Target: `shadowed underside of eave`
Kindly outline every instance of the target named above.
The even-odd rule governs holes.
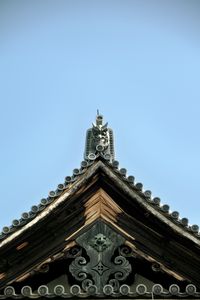
[[[200,262],[198,256],[193,252],[193,248],[197,251],[198,248],[190,247],[185,243],[181,244],[174,238],[178,235],[192,244],[193,243],[198,247],[199,240],[174,224],[152,207],[137,193],[111,169],[101,161],[98,161],[81,177],[74,183],[56,200],[32,221],[18,231],[14,233],[1,243],[2,245],[9,246],[11,255],[16,267],[4,274],[6,275],[0,281],[7,283],[31,270],[48,258],[49,253],[56,253],[67,247],[68,243],[72,243],[75,238],[82,232],[88,229],[94,223],[100,219],[109,224],[125,237],[127,241],[138,254],[142,254],[148,259],[159,262],[167,272],[171,273],[178,277],[189,280],[195,284],[200,286],[199,271]],[[20,268],[19,262],[21,256],[27,257],[27,262]],[[157,221],[152,228],[152,219]],[[25,247],[20,249],[24,242],[28,244]],[[157,224],[161,225],[156,229]],[[48,246],[48,251],[44,248]],[[167,237],[164,233],[168,233]],[[162,231],[159,229],[163,227]]]
[[[124,237],[128,246],[132,249],[136,256],[140,256],[152,263],[159,263],[162,270],[177,280],[186,280],[187,278],[179,272],[170,268],[169,266],[165,264],[162,258],[155,254],[160,252],[159,241],[150,254],[149,248],[154,242],[150,245],[152,237],[149,232],[144,237],[144,230],[142,230],[142,224],[138,223],[133,224],[135,229],[138,228],[137,230],[131,229],[131,217],[126,214],[101,187],[91,198],[84,200],[82,204],[84,208],[82,216],[82,226],[78,227],[74,226],[75,229],[72,234],[68,235],[66,231],[65,238],[57,249],[59,248],[59,251],[53,249],[55,257],[59,257],[60,253],[64,253],[66,251],[73,245],[75,240],[82,232],[86,232],[93,224],[101,220],[113,228]],[[26,270],[20,270],[16,273],[10,274],[9,283],[21,281],[31,276],[33,270],[45,264],[49,261],[49,254],[47,251],[42,257],[33,262],[26,266]],[[51,254],[50,256],[53,257],[52,249],[51,251],[49,247]],[[153,234],[158,238],[158,233]],[[121,220],[121,225],[119,225],[119,220]],[[77,218],[78,225],[80,222]],[[23,256],[23,248],[21,254]],[[4,282],[7,282],[6,277]],[[146,249],[144,247],[146,243]],[[27,251],[26,255],[29,255]],[[14,279],[12,280],[11,275]]]

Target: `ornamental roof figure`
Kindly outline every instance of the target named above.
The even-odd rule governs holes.
[[[96,156],[100,155],[105,157],[105,158],[111,162],[114,161],[114,148],[113,133],[112,129],[108,128],[108,123],[104,124],[103,123],[103,116],[99,114],[99,112],[97,109],[96,124],[92,123],[92,128],[88,129],[86,135],[86,140],[84,158],[86,160],[95,160]]]

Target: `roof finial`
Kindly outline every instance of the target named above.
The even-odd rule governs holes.
[[[86,137],[86,145],[85,150],[84,157],[86,160],[95,159],[97,155],[100,155],[106,158],[107,160],[112,161],[114,160],[114,148],[113,137],[113,133],[112,129],[108,128],[108,123],[103,124],[103,115],[99,115],[99,110],[97,109],[96,123],[92,123],[92,128],[88,129]]]
[[[99,114],[99,110],[97,110],[96,122],[96,126],[93,122],[93,126],[95,126],[100,127],[98,126],[103,126],[103,119],[103,115],[101,115]],[[104,126],[107,126],[108,124],[107,122]]]

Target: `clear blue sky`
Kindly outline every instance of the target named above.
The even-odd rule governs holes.
[[[178,210],[181,217],[188,217],[191,224],[200,224],[200,197],[199,193],[200,171],[200,32],[200,2],[191,0],[185,1],[118,0],[64,1],[28,1],[0,0],[0,101],[1,107],[0,130],[1,137],[0,158],[0,185],[1,189],[0,208],[0,227],[11,224],[12,220],[20,217],[22,212],[28,211],[32,205],[36,204],[60,183],[64,182],[64,177],[71,174],[73,169],[79,166],[83,157],[86,130],[94,120],[97,107],[104,116],[114,130],[116,155],[121,167],[127,168],[128,174],[136,176],[136,181],[144,183],[144,188],[152,190],[153,195],[161,198],[163,204],[168,203],[172,210]]]

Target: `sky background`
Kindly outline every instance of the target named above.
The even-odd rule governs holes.
[[[84,0],[26,1],[0,0],[0,135],[1,139],[0,156],[0,227],[10,225],[13,219],[20,218],[22,212],[29,211],[31,206],[39,203],[41,199],[48,196],[49,191],[55,190],[58,184],[64,182],[64,177],[72,174],[73,169],[79,167],[83,157],[86,131],[95,119],[97,108],[104,117],[114,131],[116,158],[122,167],[128,169],[128,175],[134,175],[137,182],[142,182],[145,190],[150,189],[153,195],[160,197],[163,204],[169,204],[171,211],[178,210],[181,217],[188,217],[191,224],[200,224],[200,141],[199,137],[200,119],[200,2],[191,0],[156,1],[150,0],[92,1]]]

